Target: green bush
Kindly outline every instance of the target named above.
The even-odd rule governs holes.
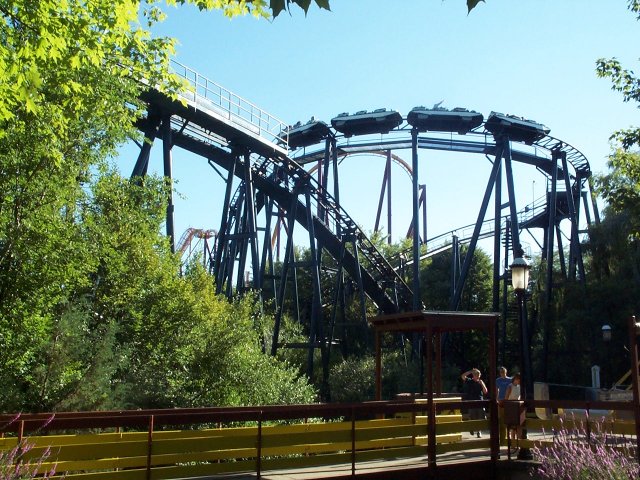
[[[352,402],[369,401],[375,399],[375,359],[371,356],[356,358],[349,358],[333,366],[330,372],[329,381],[332,402]],[[382,399],[392,399],[399,393],[416,392],[419,387],[419,365],[418,361],[405,360],[401,352],[391,352],[383,355],[382,362]]]

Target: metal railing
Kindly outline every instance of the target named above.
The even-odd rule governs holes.
[[[171,69],[174,73],[188,82],[193,90],[182,92],[179,96],[192,103],[194,107],[223,118],[239,128],[252,133],[287,150],[288,146],[288,137],[286,133],[287,124],[243,98],[177,61],[171,60]]]

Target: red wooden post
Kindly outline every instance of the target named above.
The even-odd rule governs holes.
[[[147,460],[147,464],[146,479],[151,480],[152,455],[152,444],[153,440],[154,422],[154,415],[149,416],[148,437],[148,445]]]
[[[633,394],[634,411],[635,417],[636,441],[636,456],[640,462],[640,382],[638,369],[638,365],[640,361],[638,351],[638,325],[635,316],[631,316],[628,323],[629,331],[629,337],[631,357],[631,371]]]
[[[429,468],[435,468],[436,464],[436,421],[434,401],[433,363],[433,340],[434,334],[431,322],[427,323],[426,339],[427,385],[428,407],[428,423],[427,427],[428,439],[428,443],[427,447]]]
[[[435,374],[435,387],[437,395],[440,396],[442,395],[442,353],[441,348],[442,336],[439,330],[435,335],[435,359],[436,363]]]
[[[355,416],[355,412],[353,406],[351,409],[351,454],[352,472],[352,476],[355,476],[356,464],[356,435]]]
[[[260,413],[260,417],[258,421],[257,450],[256,469],[257,479],[260,480],[261,478],[261,468],[262,434],[262,410]]]
[[[497,369],[496,354],[497,356],[496,348],[497,334],[496,336],[498,316],[491,321],[489,333],[489,363],[490,375],[488,375],[490,408],[490,436],[491,460],[495,463],[499,456],[499,417],[497,399],[497,392],[495,376]]]
[[[381,367],[382,369],[381,360],[381,344],[380,333],[376,328],[375,335],[375,347],[376,351],[375,356],[376,362],[375,366],[376,370],[375,374],[376,376],[375,380],[376,384],[376,400],[381,400]]]

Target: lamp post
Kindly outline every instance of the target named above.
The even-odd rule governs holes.
[[[512,285],[518,301],[518,313],[520,341],[520,360],[522,380],[521,391],[521,398],[525,400],[529,400],[532,392],[531,371],[531,364],[529,356],[528,333],[528,326],[524,306],[524,299],[529,280],[530,265],[523,257],[516,257],[511,265]],[[528,448],[520,448],[517,458],[521,460],[528,460],[534,458]],[[527,436],[526,429],[522,428],[522,438],[526,440]]]
[[[609,347],[612,336],[612,329],[610,325],[606,324],[601,327],[603,344],[605,344],[605,352],[606,358],[602,365],[607,364],[607,375],[610,371],[611,373],[610,362]],[[602,378],[601,387],[605,389],[607,388],[607,384],[604,380],[608,380],[603,371],[602,372]]]

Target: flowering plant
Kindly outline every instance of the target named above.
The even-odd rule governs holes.
[[[0,480],[30,480],[36,477],[39,479],[47,479],[55,474],[55,465],[43,472],[41,470],[42,465],[47,461],[51,453],[49,446],[34,460],[27,459],[27,454],[35,447],[24,440],[9,450],[0,451]]]
[[[635,480],[640,478],[640,465],[634,457],[632,450],[624,437],[616,436],[609,433],[603,427],[603,422],[596,422],[593,431],[587,431],[583,426],[570,430],[563,427],[554,433],[554,441],[552,445],[547,447],[535,447],[532,452],[540,462],[539,466],[531,471],[531,476],[536,479],[549,480]]]

